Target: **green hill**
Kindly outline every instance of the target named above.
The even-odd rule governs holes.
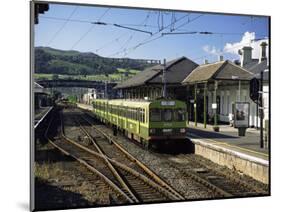
[[[67,51],[55,49],[47,47],[35,47],[35,73],[53,74],[68,75],[96,75],[103,74],[107,75],[116,73],[117,69],[134,70],[142,70],[151,65],[146,63],[133,59],[128,59],[121,61],[112,58],[108,58],[102,57],[96,54],[88,52],[87,53],[83,53],[76,51]]]

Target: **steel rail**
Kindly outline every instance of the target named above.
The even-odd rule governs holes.
[[[113,182],[107,177],[100,172],[99,171],[84,160],[72,154],[66,150],[54,143],[47,135],[51,124],[53,120],[53,117],[52,117],[44,134],[45,137],[48,141],[52,145],[59,150],[64,154],[73,158],[85,166],[91,171],[93,172],[99,177],[103,180],[113,189],[123,196],[127,201],[131,203],[135,203],[135,201],[124,192]],[[64,139],[68,140],[64,135],[62,126],[61,124],[62,136]],[[61,122],[62,124],[62,119]]]
[[[160,185],[165,188],[180,200],[185,200],[185,198],[179,193],[169,185],[151,170],[141,162],[132,155],[127,151],[120,145],[111,137],[107,134],[102,131],[93,125],[89,120],[82,116],[81,116],[84,120],[88,122],[91,126],[93,128],[100,133],[107,139],[109,140],[109,142],[116,146],[123,154],[133,162],[135,163],[147,174],[156,182]]]
[[[95,141],[81,125],[79,121],[77,119],[76,121],[80,126],[80,127],[84,133],[88,136],[103,159],[111,171],[112,173],[121,185],[130,195],[133,200],[137,203],[141,202],[140,201],[134,194],[131,190],[127,185],[123,179],[111,163],[103,152],[100,148]],[[72,143],[86,151],[88,151],[88,148],[87,148],[82,145],[77,145],[77,142],[73,141],[70,142]],[[89,153],[93,153],[92,151]],[[66,137],[65,135],[62,136]]]
[[[147,177],[131,168],[123,164],[104,155],[104,157],[105,157],[115,165],[129,173],[140,179],[145,182],[149,185],[162,193],[164,193],[167,197],[171,198],[171,197],[175,200],[184,200],[184,197],[180,196],[178,196],[164,186],[156,183]],[[94,151],[76,142],[71,140],[72,139],[67,138],[68,140],[88,152],[96,155],[97,153]],[[80,127],[91,140],[94,144],[95,142],[91,135],[80,125]],[[101,151],[103,150],[99,150],[103,153],[99,153],[101,154],[105,154]]]
[[[225,197],[232,197],[234,196],[230,193],[223,190],[214,184],[208,181],[203,178],[198,174],[192,171],[191,171],[187,173],[186,172],[182,172],[182,173],[192,179],[210,189]],[[114,140],[114,138],[113,138],[93,125],[89,120],[83,117],[90,125],[102,134],[111,141],[114,145],[119,146]],[[149,170],[143,163],[141,166],[141,167],[145,167],[144,168]],[[119,150],[123,149],[124,153],[125,152],[127,151],[122,148]],[[137,161],[139,160],[135,159],[132,155],[132,160],[133,158]],[[155,175],[152,176],[156,176],[150,169],[150,171]],[[130,157],[130,155],[128,152],[128,157]],[[175,190],[171,188],[172,190],[176,192]],[[87,115],[89,114],[87,113],[86,113]],[[140,161],[139,163],[141,163]]]

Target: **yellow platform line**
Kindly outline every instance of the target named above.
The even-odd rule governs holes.
[[[192,136],[203,139],[212,141],[214,145],[215,144],[223,144],[223,145],[232,147],[236,148],[249,152],[264,156],[268,157],[268,154],[259,152],[245,148],[230,144],[227,143],[222,141],[218,141],[213,139],[207,139],[196,135],[192,133],[188,133]]]

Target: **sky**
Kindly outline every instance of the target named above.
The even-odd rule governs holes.
[[[264,41],[268,42],[268,33],[269,29],[268,18],[260,16],[232,15],[212,14],[208,13],[182,12],[141,9],[136,9],[72,5],[50,4],[47,12],[39,15],[39,24],[35,25],[35,46],[46,46],[58,49],[67,50],[76,50],[82,52],[92,52],[104,57],[148,59],[154,59],[163,61],[163,59],[171,60],[179,57],[184,56],[201,65],[206,58],[209,62],[214,62],[218,60],[218,55],[223,55],[224,59],[234,60],[239,59],[238,50],[245,46],[249,46],[253,47],[253,57],[258,59],[260,52],[260,43]],[[213,34],[207,34],[204,32],[212,32]],[[92,24],[98,22],[103,24]]]

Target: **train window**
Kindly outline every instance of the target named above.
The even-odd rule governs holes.
[[[185,110],[183,109],[176,109],[178,110],[174,110],[174,121],[185,121]]]
[[[144,122],[144,112],[142,108],[140,108],[139,111],[139,120],[140,122]]]
[[[150,121],[161,121],[161,113],[160,109],[151,109],[150,112]]]
[[[137,120],[137,110],[138,109],[134,108],[134,120]]]
[[[162,120],[165,121],[172,121],[172,110],[170,109],[166,109],[162,111]]]

